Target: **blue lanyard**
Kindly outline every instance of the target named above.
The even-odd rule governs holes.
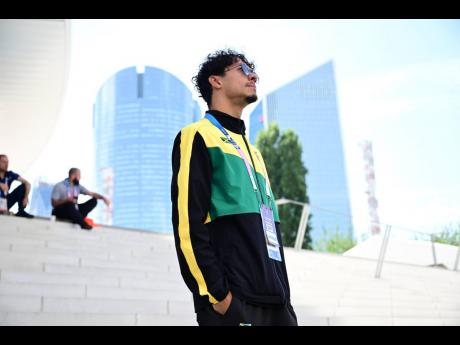
[[[66,181],[67,185],[68,192],[68,196],[74,197],[74,198],[79,196],[79,187],[77,186],[73,186],[73,192],[71,186],[70,181]]]
[[[248,160],[245,154],[238,144],[231,137],[227,131],[219,122],[214,116],[209,113],[205,113],[205,118],[211,122],[215,126],[225,135],[228,140],[235,148],[243,160],[244,162],[253,186],[255,192],[257,190],[257,186]],[[268,198],[270,198],[270,192],[268,180],[268,175],[264,176],[266,184],[266,193]],[[261,164],[265,171],[265,168],[257,155],[257,158]],[[266,174],[266,171],[263,172]]]

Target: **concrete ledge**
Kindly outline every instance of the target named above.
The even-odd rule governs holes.
[[[17,257],[2,256],[0,259],[0,270],[6,270],[13,269],[15,270],[29,272],[27,271],[38,272],[42,272],[44,269],[44,264],[38,262],[32,261],[18,261]]]
[[[407,317],[405,318],[396,317],[394,318],[393,319],[393,325],[396,326],[442,326],[444,325],[444,321],[442,319],[436,318]]]
[[[82,274],[78,275],[69,275],[38,272],[29,272],[7,271],[1,271],[1,281],[7,282],[47,284],[50,285],[54,284],[71,285],[81,285],[118,287],[120,283],[119,278],[96,275],[87,276]]]
[[[73,313],[120,314],[143,313],[167,314],[167,301],[161,301],[129,300],[91,299],[77,299],[55,298],[48,298],[44,297],[44,312],[67,313]]]
[[[141,279],[146,277],[146,272],[140,271],[135,271],[116,269],[111,269],[99,267],[78,267],[62,265],[54,264],[45,264],[44,271],[48,273],[57,273],[73,275],[79,276],[80,275],[94,275],[111,277],[115,277],[136,278]]]
[[[62,297],[85,297],[85,286],[65,285],[39,284],[25,283],[14,283],[0,282],[0,296],[31,296]]]
[[[198,326],[195,315],[190,316],[186,315],[187,316],[170,315],[146,314],[138,314],[137,317],[137,325],[142,326],[173,326],[177,325],[188,326]]]
[[[71,257],[66,255],[62,255],[44,254],[36,253],[31,251],[29,252],[0,252],[0,264],[5,261],[27,263],[37,264],[35,263],[41,264],[50,263],[78,266],[79,264],[79,257]]]
[[[32,239],[27,236],[23,236],[19,235],[15,236],[9,235],[2,235],[4,234],[0,235],[0,243],[8,245],[20,245],[27,246],[33,248],[45,248],[46,244],[46,241],[42,239]]]
[[[392,326],[392,317],[373,317],[333,317],[329,319],[329,325],[332,326]]]
[[[168,272],[168,263],[151,262],[143,264],[130,263],[122,262],[114,262],[94,259],[86,258],[81,259],[81,267],[91,267],[115,269],[128,270],[132,271],[153,272]]]
[[[7,326],[11,325],[14,326],[113,326],[132,326],[136,324],[136,318],[135,314],[83,314],[61,313],[4,313],[0,312],[0,325]]]
[[[189,305],[193,302],[191,294],[187,291],[178,292],[178,291],[151,289],[152,290],[144,289],[113,288],[99,287],[87,287],[87,297],[90,298],[110,299],[125,300],[171,301],[177,301],[188,302],[185,304]]]
[[[22,296],[4,296],[0,295],[0,312],[40,312],[42,309],[42,297]]]
[[[78,259],[82,257],[101,260],[107,260],[108,262],[109,253],[108,251],[104,252],[99,250],[90,250],[71,248],[61,249],[49,248],[48,246],[44,248],[34,248],[34,253],[39,255],[64,256],[72,257]],[[9,250],[13,253],[21,254],[25,254],[30,253],[30,247],[21,245],[11,245]]]

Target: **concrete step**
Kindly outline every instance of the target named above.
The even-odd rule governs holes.
[[[0,216],[0,325],[196,325],[191,295],[181,277],[172,234],[162,234],[105,227],[99,227],[88,233],[70,224],[38,219],[32,220]],[[291,289],[291,298],[300,325],[398,325],[409,324],[460,325],[460,272],[418,266],[384,263],[381,279],[374,279],[376,260],[307,251],[296,251],[286,247],[285,254]]]
[[[57,313],[39,312],[35,313],[19,312],[0,312],[0,325],[9,326],[7,325],[18,326],[116,326],[131,326],[136,325],[136,314],[110,314],[106,313],[102,314],[66,313]]]

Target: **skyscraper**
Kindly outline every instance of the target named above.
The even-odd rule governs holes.
[[[46,181],[40,178],[34,183],[32,191],[32,195],[30,205],[30,213],[36,216],[46,217],[50,217],[52,212],[51,197],[52,191],[55,184],[44,182]]]
[[[137,73],[135,66],[120,71],[105,82],[99,91],[94,106],[94,128],[96,156],[96,179],[98,187],[105,191],[112,193],[112,209],[104,211],[102,222],[117,226],[164,232],[172,231],[170,190],[171,172],[171,152],[175,136],[182,127],[201,117],[200,107],[184,83],[170,73],[161,69],[147,66],[143,73]]]
[[[323,234],[323,229],[335,231],[338,227],[340,232],[348,234],[352,226],[350,215],[349,195],[345,168],[344,155],[337,102],[333,63],[330,61],[308,73],[272,92],[262,99],[250,115],[250,142],[255,143],[258,132],[272,122],[277,122],[281,130],[292,129],[296,132],[302,145],[302,159],[309,172],[306,179],[313,217],[311,223],[313,227],[312,236],[313,241]]]

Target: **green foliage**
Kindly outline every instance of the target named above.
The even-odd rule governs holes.
[[[357,243],[355,239],[351,235],[351,231],[346,234],[340,233],[338,225],[335,231],[327,230],[323,228],[323,234],[321,238],[319,238],[315,247],[316,250],[326,252],[337,253],[341,254],[354,247]]]
[[[443,231],[438,234],[434,235],[433,240],[434,238],[434,242],[453,245],[458,246],[460,242],[460,223],[455,226],[451,224],[445,227],[444,227]]]
[[[309,202],[305,178],[308,171],[304,166],[301,158],[302,148],[297,135],[291,130],[287,130],[281,133],[277,123],[271,123],[267,129],[259,132],[256,141],[256,146],[263,156],[275,198],[279,199],[284,198],[307,203]],[[278,206],[280,216],[283,241],[283,245],[288,246],[294,246],[302,210],[302,206],[291,204],[287,204]],[[312,216],[310,215],[303,243],[303,248],[312,249],[310,233],[311,229],[310,221]]]

